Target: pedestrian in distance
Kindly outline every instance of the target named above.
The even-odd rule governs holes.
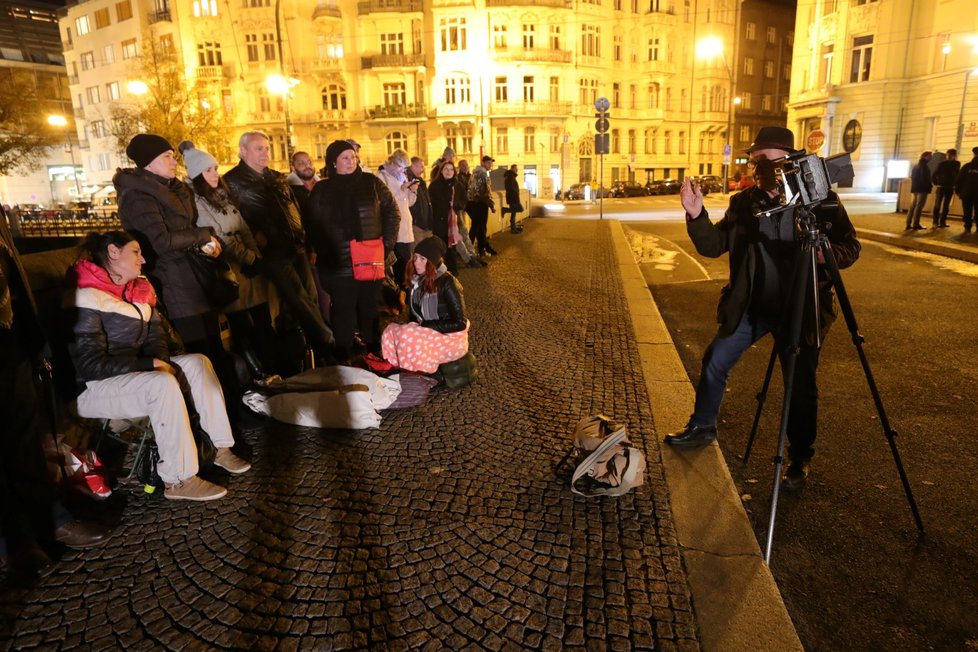
[[[517,177],[518,165],[512,164],[508,170],[504,173],[504,188],[506,201],[507,205],[503,212],[510,212],[510,232],[514,234],[518,234],[523,232],[523,227],[517,224],[517,215],[524,210],[520,200],[519,184]]]
[[[963,211],[964,233],[970,233],[974,223],[978,222],[978,145],[971,150],[975,158],[962,166],[955,182],[955,191],[961,200]]]
[[[713,258],[729,254],[729,281],[722,291],[717,312],[718,333],[704,354],[693,412],[683,432],[666,435],[665,443],[677,447],[694,447],[709,444],[717,438],[717,419],[730,371],[753,343],[772,332],[783,366],[789,354],[786,332],[790,318],[784,306],[790,305],[793,274],[802,261],[792,212],[779,212],[769,217],[758,217],[759,212],[781,206],[773,161],[795,152],[793,132],[783,127],[762,127],[747,152],[758,184],[731,196],[725,215],[715,224],[710,219],[699,188],[686,178],[679,197],[686,214],[687,231],[698,253]],[[818,265],[820,333],[816,331],[813,317],[803,321],[801,348],[797,356],[788,427],[790,463],[785,472],[785,486],[789,491],[803,488],[808,476],[816,438],[818,395],[816,376],[819,352],[817,335],[824,336],[835,317],[834,297],[820,251]],[[827,201],[813,209],[820,224],[830,224],[827,235],[840,268],[849,267],[858,257],[860,249],[855,230],[836,193],[830,192]]]
[[[947,219],[950,203],[954,193],[954,184],[962,164],[957,159],[957,149],[947,149],[945,160],[940,163],[934,173],[932,179],[936,189],[933,210],[933,228],[948,228]]]
[[[923,151],[918,162],[911,171],[911,186],[912,200],[907,214],[906,225],[906,230],[920,230],[924,228],[920,223],[922,213],[928,196],[932,189],[931,173],[929,166],[932,156],[932,151]]]
[[[495,206],[489,174],[495,161],[491,156],[486,155],[482,157],[481,164],[474,169],[468,184],[467,195],[467,211],[471,219],[472,224],[470,232],[473,242],[477,248],[479,255],[496,255],[496,251],[490,245],[488,235],[488,215],[490,211],[495,213]]]

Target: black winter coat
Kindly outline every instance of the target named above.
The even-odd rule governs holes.
[[[428,231],[432,231],[433,227],[432,222],[432,206],[428,187],[424,179],[413,174],[409,167],[407,174],[409,179],[417,179],[418,183],[416,189],[416,202],[410,206],[413,226]]]
[[[504,186],[506,202],[509,207],[520,203],[519,187],[516,174],[510,170],[507,170],[504,174]]]
[[[422,326],[444,333],[451,333],[463,331],[467,325],[461,285],[451,273],[445,271],[436,280],[436,289],[438,297],[438,319],[425,320],[420,318],[421,312],[421,301],[424,291],[421,284],[413,288],[410,299],[411,305],[411,318]]]
[[[717,258],[729,252],[729,282],[722,290],[717,312],[720,336],[729,336],[735,331],[750,304],[752,287],[759,260],[759,218],[754,215],[756,204],[766,196],[766,191],[753,187],[733,195],[724,217],[715,224],[710,221],[705,207],[698,217],[687,222],[687,231],[697,251],[706,257]],[[820,223],[831,223],[827,236],[840,269],[849,267],[857,260],[861,247],[847,213],[835,193],[830,191],[828,198],[814,210]],[[830,280],[824,266],[819,266],[820,304],[819,308],[821,335],[825,334],[836,316]],[[803,332],[807,341],[814,339],[814,329],[809,327]],[[811,314],[806,314],[804,324],[815,324]],[[790,279],[784,279],[785,285],[790,285]]]
[[[353,275],[349,242],[354,239],[363,240],[383,238],[386,252],[393,251],[397,238],[400,216],[395,200],[387,185],[377,177],[358,168],[352,175],[337,175],[318,182],[309,198],[309,242],[313,250],[317,252],[317,267],[321,274],[328,276],[349,277]]]
[[[263,255],[273,257],[288,257],[303,249],[305,236],[300,209],[286,175],[267,168],[260,174],[242,161],[223,177],[237,201],[243,217],[257,240],[265,243],[261,250]]]
[[[209,227],[198,227],[195,199],[188,185],[176,179],[167,180],[141,168],[120,170],[112,179],[118,195],[119,214],[121,225],[138,239],[146,262],[144,270],[154,285],[170,319],[175,319],[203,314],[213,309],[190,265],[187,250],[207,243],[215,232]]]
[[[956,179],[961,167],[960,161],[954,160],[944,160],[939,164],[932,177],[932,181],[935,185],[948,190],[952,190]]]
[[[978,155],[972,161],[963,165],[960,170],[955,183],[955,191],[959,197],[964,198],[978,199]]]
[[[432,208],[432,232],[448,244],[449,204],[453,203],[456,214],[464,210],[466,203],[466,188],[456,176],[448,180],[440,176],[433,181],[428,189]],[[454,187],[454,202],[452,202],[452,191]]]
[[[911,193],[916,194],[929,194],[932,189],[931,173],[927,161],[920,161],[913,169],[911,173]]]

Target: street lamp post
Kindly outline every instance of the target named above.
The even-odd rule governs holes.
[[[960,152],[962,146],[964,131],[964,120],[968,89],[970,79],[973,74],[978,73],[978,68],[974,68],[966,71],[959,115],[957,132],[955,144],[955,149]]]
[[[72,143],[71,144],[70,131],[67,129],[68,125],[68,120],[63,115],[53,114],[48,116],[47,120],[50,125],[60,128],[65,129],[66,143],[70,157],[72,172],[76,193],[76,197],[80,199],[81,195]]]
[[[727,74],[729,89],[729,94],[727,105],[726,141],[724,145],[724,150],[730,146],[730,160],[724,161],[723,165],[724,173],[724,193],[729,192],[729,173],[733,154],[732,149],[732,135],[734,106],[739,103],[739,99],[734,98],[735,92],[735,84],[733,72],[726,58],[722,40],[717,37],[705,37],[697,42],[695,48],[697,57],[703,59],[713,59],[719,57]]]
[[[278,78],[281,82],[273,81],[271,76],[265,83],[271,92],[280,92],[283,96],[286,145],[286,157],[290,164],[293,151],[292,134],[292,125],[290,111],[290,98],[291,88],[300,83],[296,79],[286,76],[283,52],[281,25],[281,0],[275,0],[275,25],[277,40],[277,46],[279,62],[279,73]],[[274,91],[271,84],[277,84],[281,90]]]

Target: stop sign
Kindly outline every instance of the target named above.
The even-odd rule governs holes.
[[[810,152],[814,153],[821,149],[825,141],[825,135],[823,131],[819,130],[813,130],[808,135],[806,145],[806,149]]]

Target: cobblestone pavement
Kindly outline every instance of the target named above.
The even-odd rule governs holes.
[[[53,573],[28,592],[3,589],[0,646],[15,649],[117,649],[398,650],[415,649],[564,650],[699,649],[687,582],[674,534],[655,432],[607,223],[590,221],[531,220],[523,236],[496,236],[498,255],[487,270],[463,270],[461,277],[473,327],[471,345],[481,364],[478,382],[460,391],[437,390],[423,407],[387,414],[379,431],[325,431],[270,425],[249,434],[255,466],[246,476],[218,479],[230,487],[227,498],[210,504],[183,504],[150,499],[134,490],[118,534],[104,548],[66,554]],[[580,417],[599,411],[628,424],[631,439],[644,448],[650,463],[644,487],[622,498],[589,499],[573,496],[552,470],[569,445],[568,434]]]

